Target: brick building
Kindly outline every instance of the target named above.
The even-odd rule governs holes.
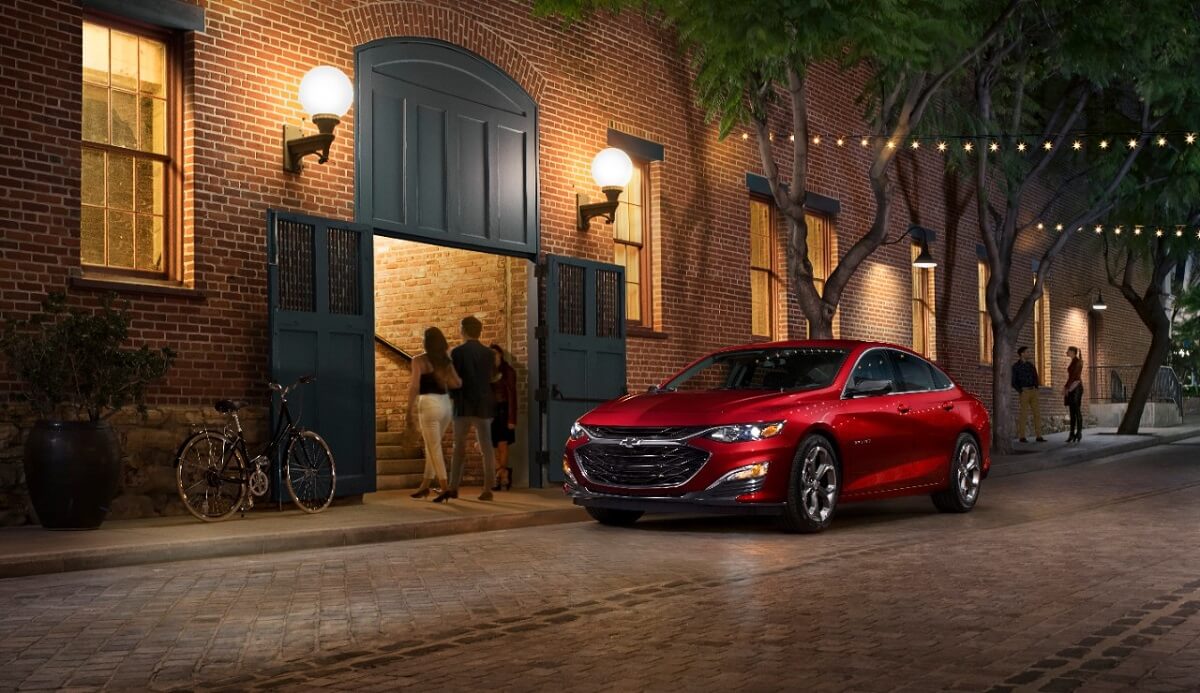
[[[413,482],[412,437],[402,434],[408,353],[419,351],[423,327],[436,323],[454,342],[458,317],[475,313],[485,322],[484,340],[504,346],[518,371],[523,406],[513,467],[518,483],[541,483],[538,387],[549,388],[538,349],[547,300],[536,267],[552,255],[622,264],[626,271],[627,388],[641,390],[710,348],[761,338],[804,337],[804,319],[785,288],[783,224],[758,194],[760,165],[753,137],[720,139],[695,105],[691,76],[670,35],[632,14],[570,25],[535,17],[522,1],[205,0],[157,2],[14,0],[0,8],[6,39],[0,66],[0,196],[0,313],[29,313],[47,290],[68,289],[77,303],[89,304],[113,289],[131,302],[135,340],[177,348],[179,360],[165,382],[153,390],[151,419],[119,418],[129,460],[122,513],[171,512],[169,468],[174,447],[194,422],[216,419],[210,403],[220,397],[241,397],[261,405],[253,420],[261,432],[272,353],[268,211],[295,212],[335,222],[365,222],[373,236],[374,406],[379,422],[380,464],[381,486]],[[884,246],[855,274],[838,313],[840,336],[916,345],[987,402],[991,392],[978,297],[982,269],[970,186],[948,182],[936,152],[906,152],[895,167],[904,184],[892,223],[898,238],[913,224],[933,231],[928,246],[940,263],[935,270],[914,270],[909,241]],[[519,174],[534,177],[514,193],[516,173],[484,167],[479,190],[502,234],[471,241],[450,221],[388,222],[389,205],[413,191],[373,188],[402,158],[383,99],[366,100],[386,60],[356,74],[372,46],[409,71],[388,78],[482,107],[487,115],[522,112],[532,127],[484,130],[479,146],[529,145]],[[1140,363],[1147,339],[1134,313],[1115,299],[1103,315],[1089,313],[1090,297],[1104,282],[1087,239],[1081,238],[1055,263],[1045,302],[1026,338],[1055,386],[1062,383],[1065,347],[1078,344],[1090,364]],[[872,219],[866,151],[828,146],[812,149],[813,263],[824,274]],[[353,79],[358,99],[340,123],[325,165],[308,158],[299,174],[282,169],[281,128],[308,124],[296,93],[302,77],[317,65],[334,65]],[[634,154],[636,173],[611,226],[594,220],[584,232],[577,229],[577,193],[599,198],[588,168],[595,153],[612,143]],[[809,84],[814,131],[861,133],[856,77],[818,69]],[[0,431],[0,520],[23,521],[18,448],[24,418],[14,413]],[[475,210],[442,202],[466,198],[467,164],[458,161],[452,188],[432,190],[461,227]],[[1028,238],[1013,271],[1015,287],[1041,250]],[[459,93],[457,64],[494,92]],[[520,242],[503,243],[509,202],[520,216]],[[1045,391],[1044,413],[1063,416],[1055,389]],[[459,122],[451,137],[460,149],[476,134]],[[422,72],[428,49],[448,72]],[[424,225],[454,232],[440,242]],[[785,145],[786,121],[780,118],[776,142]],[[405,115],[424,123],[420,105]]]

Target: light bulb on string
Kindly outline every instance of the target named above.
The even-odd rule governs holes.
[[[836,140],[836,144],[839,148],[843,146],[845,142],[844,138],[840,137],[839,136]]]
[[[1137,144],[1137,140],[1133,138],[1131,138],[1127,143],[1128,148],[1132,150],[1132,149],[1136,148]]]
[[[947,149],[947,144],[943,141],[939,141],[936,146],[937,150],[940,152],[945,152]]]
[[[1082,149],[1082,142],[1079,140],[1075,140],[1072,144],[1072,149],[1076,151],[1078,151]]]
[[[1095,233],[1099,234],[1102,233],[1103,229],[1102,225],[1098,224],[1095,227]]]
[[[1055,230],[1061,232],[1064,228],[1063,224],[1059,223],[1055,225]]]
[[[1185,137],[1185,142],[1190,145],[1194,143],[1196,139],[1196,135],[1193,133],[1188,133]]]
[[[1140,236],[1142,231],[1142,227],[1140,226],[1135,226],[1134,229],[1134,235],[1139,236]]]
[[[861,146],[866,148],[869,144],[869,138],[865,137],[863,137],[860,142]]]
[[[1104,139],[1102,139],[1099,145],[1102,150],[1106,150],[1108,148],[1109,144],[1108,140]]]
[[[999,144],[994,141],[990,143],[989,148],[990,152],[995,152],[999,151]]]
[[[971,153],[973,150],[974,146],[972,142],[968,141],[963,144],[964,152]]]
[[[794,134],[790,134],[789,136],[789,140],[790,142],[794,142],[795,138]]]
[[[1121,235],[1122,231],[1122,227],[1118,225],[1114,229],[1114,235]]]
[[[1161,228],[1157,228],[1155,233],[1156,237],[1162,237],[1163,235],[1163,231]]]
[[[1044,223],[1040,222],[1038,222],[1036,226],[1037,230],[1044,230]]]
[[[1165,137],[1161,136],[1159,136],[1156,141],[1157,146],[1162,147],[1164,147],[1167,143],[1167,141]]]
[[[812,143],[815,145],[820,145],[821,141],[821,139],[820,135],[815,135],[812,139]]]
[[[741,137],[743,140],[747,140],[749,136],[748,133],[743,132],[741,136]]]
[[[1023,142],[1018,142],[1017,147],[1018,152],[1023,153],[1025,152],[1027,147],[1025,143]]]
[[[896,145],[895,141],[891,140],[889,140],[886,145],[888,149],[895,149]]]
[[[1053,147],[1053,143],[1051,141],[1047,140],[1043,145],[1043,149],[1046,151],[1050,151]]]
[[[915,150],[919,149],[920,145],[920,141],[915,139],[911,142],[910,147],[914,150]]]
[[[1183,233],[1183,232],[1182,228],[1177,228],[1176,231],[1176,237],[1182,237]]]

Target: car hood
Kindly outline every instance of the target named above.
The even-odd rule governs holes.
[[[664,392],[630,395],[603,404],[581,418],[583,424],[610,426],[673,426],[714,425],[736,423],[750,423],[781,415],[783,411],[797,404],[817,399],[821,396],[821,391],[791,392],[740,390],[716,390],[718,391]]]

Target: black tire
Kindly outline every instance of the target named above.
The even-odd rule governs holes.
[[[244,505],[247,488],[243,481],[246,462],[241,452],[228,437],[213,431],[205,431],[192,435],[181,447],[175,460],[177,489],[180,499],[191,514],[204,521],[218,521],[229,517]]]
[[[780,523],[785,531],[795,533],[816,533],[824,530],[832,521],[840,495],[841,481],[841,468],[835,448],[828,438],[815,434],[806,437],[799,445],[791,467],[787,501]]]
[[[299,433],[289,443],[286,456],[285,484],[289,494],[297,507],[309,513],[317,513],[328,507],[334,497],[336,485],[336,473],[333,455],[326,442],[315,432],[306,430]]]
[[[976,505],[981,490],[982,472],[982,458],[978,443],[971,434],[963,433],[958,436],[949,464],[949,484],[947,488],[930,496],[937,510],[947,513],[967,513]]]
[[[631,526],[645,513],[642,511],[637,511],[595,507],[587,507],[586,511],[592,518],[601,524],[608,526],[627,527]]]

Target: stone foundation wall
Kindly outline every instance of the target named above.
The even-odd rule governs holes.
[[[122,412],[110,420],[121,440],[123,466],[119,493],[112,503],[109,520],[186,514],[186,510],[177,496],[174,466],[174,458],[181,443],[196,430],[205,427],[211,430],[221,430],[227,419],[210,407],[181,407],[150,408],[144,418],[132,411]],[[37,523],[25,485],[23,450],[24,438],[36,419],[27,412],[14,412],[9,410],[0,424],[0,526]],[[255,453],[266,437],[269,410],[265,407],[249,407],[239,412],[250,451]]]

